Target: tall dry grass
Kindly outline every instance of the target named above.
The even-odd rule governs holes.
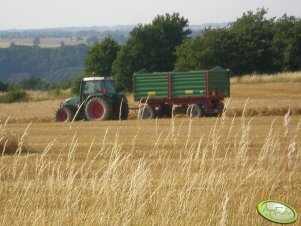
[[[289,114],[284,118],[276,118],[269,123],[269,128],[260,126],[267,121],[256,118],[246,118],[243,113],[241,118],[229,118],[226,113],[222,117],[214,119],[179,119],[144,121],[105,122],[97,124],[88,123],[74,123],[71,129],[68,125],[57,125],[53,132],[60,135],[48,143],[39,154],[4,156],[0,157],[0,224],[5,225],[263,225],[267,224],[256,212],[256,206],[262,199],[276,199],[289,203],[299,211],[301,207],[300,193],[301,189],[300,168],[300,119]],[[50,127],[45,130],[51,131]]]
[[[255,74],[240,76],[236,76],[231,78],[231,84],[249,84],[268,83],[284,83],[288,82],[290,83],[301,82],[301,73],[300,71],[298,72],[288,72],[273,74]]]

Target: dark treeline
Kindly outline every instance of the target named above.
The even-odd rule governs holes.
[[[1,82],[0,80],[0,92],[4,92],[8,91],[12,89],[17,89],[36,90],[42,90],[47,91],[59,88],[66,88],[70,87],[70,82],[66,81],[62,82],[63,83],[58,84],[54,82],[47,81],[36,77],[31,76],[29,77],[22,79],[24,80],[17,81]]]
[[[270,73],[286,71],[295,71],[301,69],[301,19],[285,15],[278,19],[274,18],[270,19],[266,18],[267,12],[265,9],[261,9],[256,12],[251,12],[244,13],[242,17],[238,19],[227,27],[214,29],[206,29],[201,36],[194,39],[187,40],[177,48],[177,54],[176,67],[190,70],[194,70],[204,68],[211,68],[217,65],[230,69],[236,75],[241,75],[249,73]]]
[[[58,48],[45,48],[26,46],[20,46],[12,44],[9,48],[0,48],[0,80],[4,81],[11,80],[21,80],[27,77],[32,76],[40,77],[46,80],[58,82],[72,79],[76,75],[82,74],[84,70],[84,63],[88,49],[88,47],[83,44],[75,46],[62,46]]]

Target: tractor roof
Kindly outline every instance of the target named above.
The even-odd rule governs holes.
[[[82,79],[84,80],[82,81],[88,81],[103,80],[113,80],[112,77],[87,77]]]

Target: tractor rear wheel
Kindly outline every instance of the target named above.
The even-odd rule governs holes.
[[[138,116],[139,119],[154,119],[156,116],[156,112],[154,108],[148,105],[145,105],[143,106],[139,109]]]
[[[201,105],[197,104],[191,104],[193,105],[189,105],[186,112],[186,115],[191,118],[196,118],[203,117],[205,114],[203,108],[202,109]]]
[[[85,113],[88,120],[108,120],[112,118],[112,106],[104,99],[100,97],[94,97],[89,100],[88,101],[85,107]]]
[[[72,121],[74,114],[73,112],[69,107],[65,106],[60,106],[55,113],[55,121],[58,122],[65,122]]]

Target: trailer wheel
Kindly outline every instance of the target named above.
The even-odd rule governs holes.
[[[200,106],[202,105],[195,104],[191,104],[193,105],[189,105],[186,112],[186,115],[191,118],[197,118],[202,117],[206,114],[205,113],[202,107]]]
[[[85,113],[88,120],[107,120],[111,119],[112,115],[112,106],[104,99],[100,97],[92,97],[87,103],[85,109]]]
[[[156,112],[154,108],[148,105],[145,105],[143,106],[139,109],[138,116],[139,119],[154,119],[156,116]]]
[[[60,107],[59,107],[55,113],[55,121],[58,122],[67,122],[72,120],[73,119],[73,115],[74,115],[72,110],[68,107],[66,106],[62,106]]]

